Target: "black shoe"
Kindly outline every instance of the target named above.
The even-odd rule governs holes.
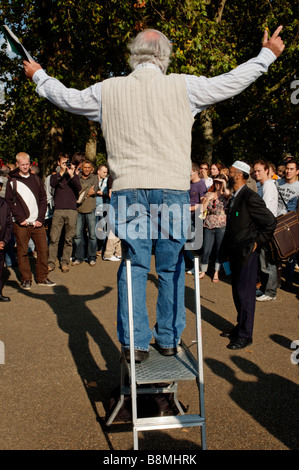
[[[222,337],[228,338],[232,339],[237,336],[236,327],[232,328],[231,330],[227,331],[223,331],[220,335]]]
[[[139,363],[143,362],[148,359],[149,355],[149,351],[138,350],[134,350],[135,362],[135,363]],[[130,363],[130,349],[125,349],[125,357],[126,361]]]
[[[230,343],[226,347],[233,350],[237,350],[242,349],[252,344],[252,338],[246,338],[234,337],[236,338],[232,338]]]
[[[38,285],[50,287],[56,286],[56,283],[53,282],[48,279],[46,279],[46,280],[42,282],[38,282]]]
[[[155,344],[158,351],[161,355],[166,356],[172,356],[177,354],[177,347],[164,348],[162,347],[156,342]]]
[[[0,302],[9,302],[10,300],[10,298],[5,296],[0,295]]]
[[[20,286],[21,288],[25,290],[30,290],[32,286],[32,282],[28,280],[24,281],[20,284]]]

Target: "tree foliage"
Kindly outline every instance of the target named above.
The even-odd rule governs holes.
[[[174,49],[169,72],[183,73],[212,76],[227,72],[239,64],[259,53],[264,28],[268,27],[272,33],[280,23],[284,25],[282,36],[286,44],[285,52],[266,74],[241,95],[212,107],[196,120],[193,133],[193,159],[211,158],[229,163],[236,157],[251,160],[262,156],[278,163],[284,151],[297,152],[297,108],[291,101],[291,83],[296,77],[295,65],[298,54],[296,31],[296,0],[270,0],[229,2],[224,0],[183,0],[174,2],[169,0],[61,0],[0,0],[0,22],[9,26],[22,40],[24,45],[51,76],[55,76],[67,86],[82,89],[112,75],[127,74],[129,70],[127,59],[127,41],[141,30],[149,27],[162,30],[173,43]],[[84,149],[90,138],[97,139],[98,158],[105,156],[105,146],[99,126],[91,126],[86,119],[64,112],[37,96],[34,85],[25,78],[20,59],[8,59],[2,46],[0,69],[3,80],[6,84],[6,99],[0,110],[1,116],[0,157],[11,161],[19,150],[26,151],[46,169],[56,158],[58,151],[72,152]]]

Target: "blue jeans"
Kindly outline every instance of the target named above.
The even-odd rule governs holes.
[[[215,243],[215,271],[219,271],[221,266],[219,262],[218,256],[221,245],[224,235],[225,231],[225,227],[221,228],[217,228],[211,229],[205,227],[203,237],[203,247],[201,261],[201,271],[206,272],[208,268],[209,258]]]
[[[260,289],[262,291],[268,296],[272,297],[272,298],[276,297],[277,291],[277,268],[276,264],[271,264],[267,259],[266,251],[262,248],[259,257],[260,261],[261,275],[261,279],[262,285]]]
[[[77,260],[81,262],[85,259],[85,238],[86,234],[85,229],[87,225],[88,230],[87,235],[87,257],[89,262],[96,260],[97,240],[95,231],[96,219],[94,211],[90,213],[78,213],[77,219],[76,230],[76,234],[74,238],[75,250],[74,255]]]
[[[296,254],[292,254],[288,259],[286,263],[285,276],[285,280],[286,282],[291,284],[293,281],[294,273],[295,269],[295,265],[297,261],[297,256]]]
[[[189,222],[189,191],[182,191],[155,189],[149,190],[136,189],[112,192],[111,203],[115,216],[115,225],[112,229],[117,237],[121,239],[124,249],[131,258],[132,288],[133,294],[134,348],[147,351],[149,347],[149,343],[153,335],[160,346],[165,348],[174,347],[178,344],[181,334],[185,327],[185,267],[183,251],[186,240],[185,232]],[[127,290],[126,262],[122,261],[118,273],[118,292],[117,329],[119,342],[126,348],[130,348],[129,335],[129,320]],[[156,323],[152,331],[150,327],[146,304],[146,295],[147,275],[150,270],[151,258],[154,249],[156,271],[158,275],[158,296],[156,308]],[[168,216],[162,215],[157,208],[163,204],[163,208],[175,205],[176,210],[172,213],[170,209]]]

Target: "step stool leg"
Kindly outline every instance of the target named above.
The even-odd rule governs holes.
[[[107,427],[108,425],[109,427],[114,420],[117,415],[117,414],[121,408],[124,402],[124,397],[125,396],[121,395],[118,403],[115,408],[113,412],[106,423]]]
[[[134,450],[138,450],[138,431],[135,429],[133,429],[133,433],[134,445]]]
[[[201,427],[201,436],[202,450],[207,450],[206,433],[206,426],[204,423]]]
[[[125,374],[125,367],[123,362],[124,360],[125,359],[121,358],[121,372],[120,370],[121,377],[120,392],[120,396],[119,401],[106,423],[108,427],[109,426],[110,426],[114,420],[117,415],[118,412],[122,406],[124,402],[124,393],[123,388],[124,390]]]

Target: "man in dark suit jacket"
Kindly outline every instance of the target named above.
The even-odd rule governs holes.
[[[232,274],[232,288],[233,298],[237,312],[237,325],[229,332],[221,335],[230,338],[230,342],[227,347],[231,349],[241,349],[252,343],[252,338],[256,296],[256,287],[258,268],[258,251],[269,242],[276,226],[276,219],[260,196],[246,186],[246,181],[250,173],[250,166],[243,162],[237,160],[229,170],[230,183],[235,191],[229,205],[226,230],[224,238],[222,256],[229,260]]]

